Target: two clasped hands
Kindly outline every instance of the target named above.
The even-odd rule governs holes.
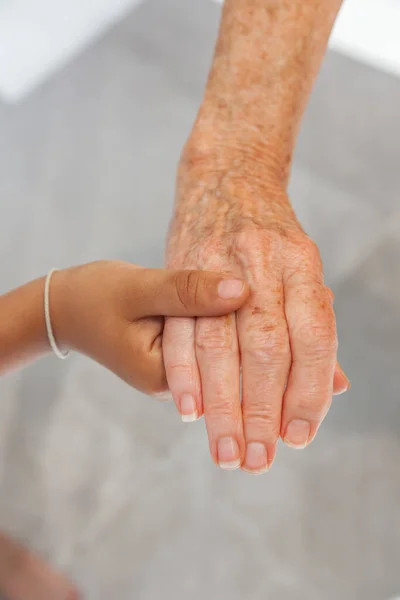
[[[167,248],[167,265],[171,270],[150,270],[123,263],[101,262],[56,272],[51,283],[50,304],[52,324],[58,345],[88,354],[135,387],[158,396],[169,389],[184,420],[194,420],[204,414],[213,461],[225,469],[241,468],[252,473],[262,473],[272,465],[279,437],[292,447],[304,448],[312,441],[329,409],[333,394],[347,391],[350,382],[337,363],[337,339],[332,294],[324,283],[319,251],[298,223],[286,193],[296,136],[342,0],[225,0],[215,55],[199,113],[180,160],[176,202]],[[4,372],[50,350],[43,312],[43,279],[39,279],[0,298],[0,370]],[[11,600],[65,600],[79,597],[76,588],[24,548],[0,535],[0,591]]]

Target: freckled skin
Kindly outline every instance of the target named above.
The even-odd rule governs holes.
[[[179,394],[184,391],[195,396],[199,413],[205,412],[212,457],[218,463],[217,439],[232,436],[239,444],[241,465],[246,468],[246,447],[251,442],[265,443],[272,462],[279,433],[283,436],[291,419],[306,419],[310,424],[310,443],[329,407],[333,390],[346,389],[348,381],[336,363],[336,331],[331,292],[324,286],[321,261],[318,251],[298,222],[286,193],[295,142],[303,113],[326,48],[330,32],[342,0],[225,0],[214,58],[198,115],[181,157],[178,171],[176,201],[167,248],[167,261],[170,266],[226,271],[246,278],[252,290],[248,303],[239,311],[228,335],[226,321],[201,319],[196,322],[167,320],[163,344],[169,385],[179,409]],[[226,339],[227,354],[206,349],[196,356],[196,335],[204,340],[204,327],[222,340]],[[240,414],[239,366],[243,373],[243,404]],[[174,367],[182,354],[185,358],[183,371]],[[236,354],[230,351],[233,333],[237,338]],[[178,341],[184,327],[187,334],[184,342]]]

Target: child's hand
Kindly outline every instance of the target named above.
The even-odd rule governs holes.
[[[227,275],[200,271],[176,271],[157,269],[148,269],[117,261],[102,261],[57,272],[53,275],[50,292],[50,310],[54,333],[59,346],[76,350],[93,358],[131,385],[148,394],[160,394],[168,390],[162,356],[162,336],[165,316],[185,317],[192,316],[218,316],[234,312],[244,304],[249,294],[248,285]]]

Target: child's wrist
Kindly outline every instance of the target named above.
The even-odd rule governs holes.
[[[70,307],[71,301],[71,286],[70,281],[72,269],[68,268],[54,272],[51,279],[49,294],[49,305],[51,326],[55,340],[59,349],[64,352],[69,349],[73,348],[73,338],[72,334],[73,326]]]

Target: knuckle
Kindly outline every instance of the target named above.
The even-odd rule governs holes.
[[[297,241],[296,248],[296,254],[298,258],[302,263],[306,262],[310,266],[314,265],[320,267],[322,263],[321,257],[319,249],[317,245],[312,239],[308,237],[304,237],[301,241]]]
[[[336,326],[331,322],[319,323],[314,322],[312,323],[304,322],[299,328],[296,335],[297,341],[301,349],[306,353],[322,355],[329,355],[333,354],[337,351],[338,345],[336,331]]]
[[[186,293],[188,298],[196,305],[198,302],[201,289],[201,279],[198,272],[194,271],[189,271],[186,278]]]
[[[164,364],[167,372],[168,376],[179,377],[181,378],[186,377],[191,377],[192,373],[192,368],[190,364],[181,362],[169,362]]]
[[[204,319],[200,321],[196,332],[195,341],[196,348],[198,351],[227,352],[234,352],[237,347],[236,333],[232,325],[232,320],[228,317],[219,317],[214,319]]]
[[[285,239],[279,231],[273,229],[265,230],[260,224],[252,223],[251,226],[236,234],[234,244],[236,249],[239,254],[243,254],[248,262],[252,264],[260,264],[260,255],[264,256],[275,256],[277,252],[281,249]]]
[[[297,239],[292,245],[290,250],[291,262],[286,268],[286,272],[285,281],[286,285],[297,285],[300,283],[308,285],[313,284],[323,285],[323,268],[322,261],[319,249],[315,242],[309,238],[302,236],[301,240]]]
[[[255,345],[247,347],[244,350],[252,362],[259,363],[274,363],[279,364],[286,361],[289,355],[289,345],[282,345],[280,341],[275,344]]]
[[[271,326],[269,331],[266,330],[262,331],[262,327],[257,330],[253,328],[249,333],[248,338],[243,349],[253,361],[262,363],[271,361],[280,363],[286,361],[290,353],[289,337],[287,327],[277,327]]]
[[[260,238],[257,232],[252,231],[254,230],[245,229],[237,233],[235,237],[235,245],[239,252],[248,252],[250,247],[250,249],[255,247],[253,246],[259,246]]]
[[[197,305],[201,287],[201,280],[198,273],[192,270],[189,270],[178,273],[175,278],[175,287],[177,296],[183,308],[188,311],[192,305]]]
[[[176,349],[181,347],[183,345],[187,347],[189,345],[193,345],[194,337],[194,324],[195,320],[191,317],[166,317],[164,323],[164,327],[162,330],[162,342],[163,350],[169,355],[173,355],[176,353]]]
[[[230,399],[222,397],[219,397],[208,407],[207,412],[207,416],[211,421],[227,423],[231,421],[237,422],[235,421],[241,417],[241,412],[240,407],[236,409]]]
[[[308,256],[317,260],[320,260],[321,257],[319,249],[317,245],[312,239],[307,237],[304,242],[304,250],[307,254]]]
[[[265,433],[268,432],[268,437],[271,441],[277,439],[278,439],[280,430],[280,412],[278,412],[277,408],[267,404],[254,406],[250,404],[249,406],[244,405],[242,408],[243,417],[247,428],[250,426]]]
[[[301,415],[306,415],[309,419],[313,419],[317,421],[321,421],[326,415],[329,409],[330,405],[330,400],[328,400],[321,395],[319,395],[311,398],[306,396],[300,397],[296,407],[296,411]]]

